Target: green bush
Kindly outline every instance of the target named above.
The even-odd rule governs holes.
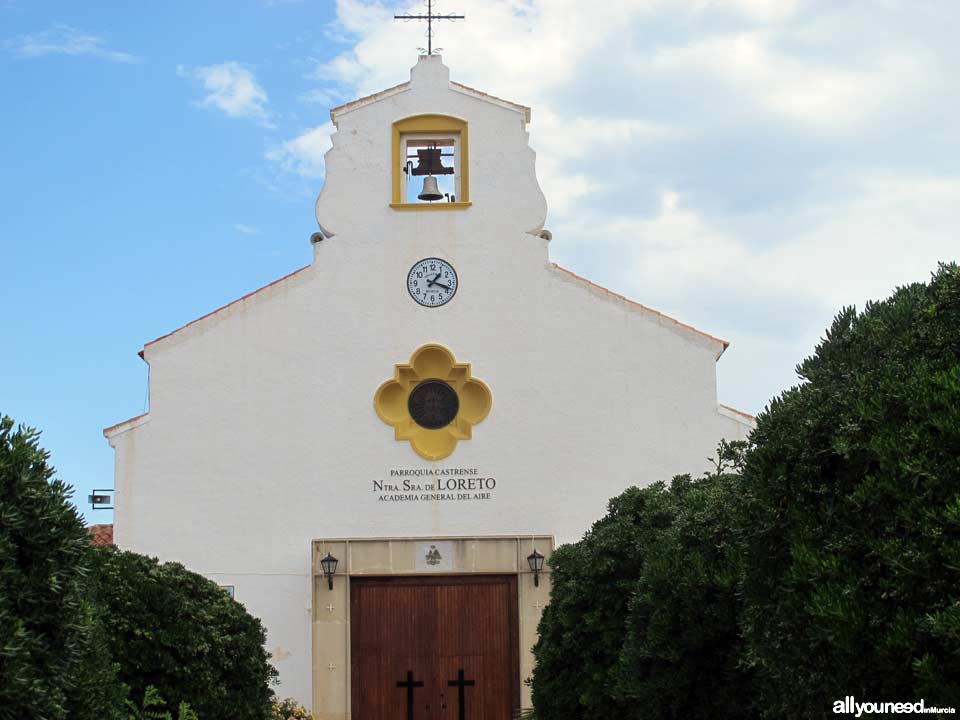
[[[72,720],[127,720],[124,710],[129,690],[119,679],[119,665],[113,661],[106,635],[101,620],[102,610],[91,602],[87,587],[83,604],[85,630],[82,660],[75,683],[67,695],[67,719]]]
[[[608,515],[596,523],[579,543],[559,546],[551,557],[552,580],[551,603],[544,609],[539,626],[539,637],[534,649],[535,667],[531,682],[532,698],[539,720],[560,720],[590,717],[629,717],[630,704],[617,694],[619,656],[623,641],[628,602],[641,570],[645,528],[639,520],[650,512],[648,506],[654,493],[633,488],[610,502]]]
[[[679,477],[670,484],[630,490],[611,501],[609,512],[578,544],[559,547],[553,558],[553,592],[541,622],[532,687],[537,716],[544,720],[622,716],[626,718],[765,716],[799,718],[832,716],[833,702],[852,694],[860,701],[927,701],[928,705],[960,706],[960,268],[942,265],[929,284],[913,284],[861,312],[842,310],[817,350],[797,368],[803,383],[777,397],[760,417],[739,477],[719,472],[696,481]]]
[[[751,706],[752,676],[738,667],[742,646],[737,625],[739,606],[737,595],[739,568],[733,519],[743,479],[735,474],[722,474],[693,480],[685,476],[675,478],[664,494],[673,507],[673,520],[645,550],[644,566],[628,608],[625,639],[620,659],[620,691],[635,702],[634,717],[704,719],[757,717]]]
[[[924,698],[930,703],[960,706],[960,269],[943,265],[930,282],[901,288],[888,300],[868,305],[862,313],[844,309],[814,353],[797,368],[804,383],[782,394],[760,415],[743,481],[749,492],[740,521],[744,538],[743,623],[747,663],[756,670],[760,700],[770,717],[809,717],[830,714],[833,702],[851,694],[862,700],[908,701]]]
[[[266,637],[262,625],[216,585],[177,564],[160,564],[154,559],[107,547],[92,547],[76,508],[69,502],[71,489],[56,478],[34,430],[15,426],[10,417],[0,416],[0,720],[42,719],[47,720],[122,720],[129,717],[168,717],[155,701],[163,694],[179,707],[182,720],[195,718],[190,706],[205,720],[270,720],[273,707],[271,684],[277,676],[262,645]],[[126,700],[130,691],[145,702],[140,708]]]
[[[83,523],[75,508],[68,501],[72,490],[60,480],[53,479],[54,469],[47,464],[49,454],[38,446],[38,432],[22,426],[15,429],[13,420],[4,415],[0,419],[0,718],[6,720],[75,718],[104,720],[111,717],[109,708],[96,707],[101,698],[111,703],[121,696],[108,663],[100,666],[104,647],[97,642],[93,610],[83,597],[89,543]],[[84,685],[93,678],[102,685],[91,694]]]
[[[143,700],[140,706],[130,700],[126,700],[127,714],[124,720],[174,720],[171,712],[165,709],[166,703],[155,686],[146,687]],[[188,703],[180,703],[178,709],[177,720],[199,720],[197,714],[193,712]]]
[[[740,486],[739,475],[723,473],[719,464],[717,473],[694,480],[687,476],[675,477],[669,486],[659,483],[642,489],[632,488],[610,501],[608,515],[594,525],[581,542],[559,547],[551,559],[553,585],[550,604],[544,612],[535,649],[536,666],[532,680],[533,701],[539,720],[571,720],[585,718],[702,718],[749,717],[749,674],[737,671],[740,643],[737,628],[736,584],[738,577],[731,518]],[[737,458],[737,448],[721,447],[723,458]]]
[[[133,697],[143,697],[151,685],[174,706],[185,702],[204,720],[270,720],[273,696],[270,686],[277,675],[263,646],[266,634],[261,623],[212,582],[176,563],[160,563],[155,559],[110,547],[92,548],[95,602],[102,610],[102,622],[113,658],[120,666],[120,679],[129,686]]]

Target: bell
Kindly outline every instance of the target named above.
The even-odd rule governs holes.
[[[433,201],[441,199],[443,197],[438,188],[437,178],[428,175],[424,180],[422,192],[418,195],[418,199],[426,201]]]
[[[433,148],[422,148],[417,150],[418,165],[411,171],[413,176],[441,175],[450,174],[454,174],[454,168],[451,166],[444,166],[441,159],[443,156],[441,148],[431,147]]]

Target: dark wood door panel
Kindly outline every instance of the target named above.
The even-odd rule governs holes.
[[[406,720],[411,699],[414,720],[509,720],[519,703],[519,676],[516,576],[475,576],[375,578],[351,579],[352,709],[355,720]],[[411,687],[411,681],[424,684]]]

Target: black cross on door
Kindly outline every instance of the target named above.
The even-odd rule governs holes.
[[[464,680],[465,671],[461,668],[458,672],[458,676],[457,680],[452,680],[448,681],[448,686],[454,687],[458,687],[459,715],[459,720],[465,720],[465,687],[474,686],[475,680]]]
[[[413,671],[407,670],[407,681],[397,681],[397,688],[407,688],[407,720],[414,720],[414,701],[413,694],[414,688],[423,687],[423,681],[413,681]],[[462,678],[462,670],[461,675]]]

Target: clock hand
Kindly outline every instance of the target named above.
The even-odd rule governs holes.
[[[432,280],[428,278],[428,287],[431,287],[436,284],[439,285],[437,281],[441,275],[441,273],[437,273],[437,274]]]
[[[437,282],[433,282],[432,284],[445,289],[449,291],[451,289],[449,285],[447,285]]]

